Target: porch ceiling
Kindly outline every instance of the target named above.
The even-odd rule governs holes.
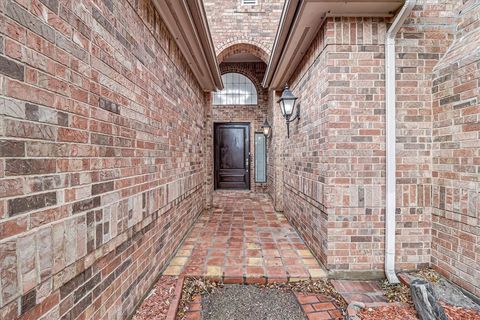
[[[310,46],[318,31],[327,17],[338,16],[371,17],[391,17],[402,5],[404,0],[350,0],[346,1],[328,0],[287,0],[284,7],[279,27],[277,33],[265,76],[263,82],[263,86],[272,89],[281,89],[285,83],[289,79]]]

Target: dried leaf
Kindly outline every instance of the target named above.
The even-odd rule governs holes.
[[[411,293],[409,287],[403,284],[391,284],[387,281],[389,280],[384,280],[381,284],[382,287],[385,292],[386,299],[390,302],[400,302],[412,304],[413,302],[412,303]]]

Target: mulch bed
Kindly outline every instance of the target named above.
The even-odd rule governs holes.
[[[416,311],[413,305],[409,287],[403,284],[389,285],[387,281],[383,281],[382,287],[389,302],[397,302],[409,304],[407,306],[399,306],[395,305],[370,308],[366,308],[359,311],[357,315],[360,319],[377,320],[415,320],[419,319]],[[440,302],[449,320],[480,320],[480,314],[478,311],[461,307],[454,306],[441,302]],[[428,268],[419,271],[414,274],[432,283],[436,283],[442,278],[436,271]]]
[[[169,308],[174,298],[175,294],[175,290],[177,282],[177,277],[167,276],[161,276],[157,282],[136,312],[132,319],[137,320],[166,319]]]
[[[383,287],[387,299],[391,302],[401,303],[369,308],[367,307],[358,311],[357,315],[360,319],[377,320],[414,320],[419,319],[412,303],[408,286],[401,284],[390,286],[384,283]],[[169,307],[175,300],[175,292],[179,293],[180,288],[176,288],[178,281],[177,277],[167,276],[162,276],[134,315],[132,320],[166,319],[169,309],[175,309],[175,306]],[[253,285],[261,288],[276,289],[284,291],[322,294],[332,298],[339,311],[343,313],[347,307],[345,301],[328,280],[311,280],[288,283],[277,283],[259,284]],[[201,278],[185,278],[177,314],[177,319],[185,319],[194,299],[203,295],[214,293],[219,289],[224,287],[223,283]],[[454,306],[442,303],[449,320],[480,320],[480,314],[475,310]],[[435,282],[435,273],[427,270],[428,277]]]
[[[462,308],[463,307],[458,307],[442,304],[444,308],[445,312],[450,320],[480,320],[480,314],[474,310]]]
[[[365,309],[362,309],[357,315],[360,319],[377,320],[418,320],[417,314],[415,308],[411,307],[386,306],[382,307]]]
[[[176,317],[178,319],[185,319],[186,315],[190,308],[190,303],[197,297],[202,295],[216,292],[218,288],[222,288],[224,286],[223,283],[214,282],[207,279],[189,277],[185,279],[184,284],[182,289],[182,293]]]
[[[357,315],[360,319],[371,320],[415,320],[419,319],[416,312],[415,308],[411,306],[409,307],[404,307],[392,306],[390,307],[381,307],[361,310]],[[449,320],[480,320],[480,314],[473,310],[469,309],[442,304],[447,315]]]

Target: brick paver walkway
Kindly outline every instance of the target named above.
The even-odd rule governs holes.
[[[339,294],[343,297],[348,304],[354,301],[363,303],[382,302],[387,302],[385,295],[385,293],[378,282],[379,281],[364,281],[342,280],[332,280],[331,282],[334,287]]]
[[[296,292],[295,295],[305,314],[309,320],[318,320],[343,319],[343,315],[341,311],[335,304],[332,298],[322,294],[308,293],[300,293]]]
[[[190,234],[165,271],[163,275],[178,275],[183,273],[188,276],[205,276],[231,283],[278,282],[282,282],[313,278],[313,279],[324,278],[326,274],[299,236],[283,215],[274,211],[271,199],[267,195],[241,191],[220,191],[214,193],[214,208],[208,212],[203,213],[195,224]]]

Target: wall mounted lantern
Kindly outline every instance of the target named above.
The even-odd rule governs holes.
[[[289,89],[288,85],[286,85],[278,102],[280,106],[282,114],[286,121],[287,129],[287,136],[289,139],[289,124],[294,121],[300,119],[300,106],[297,106],[296,113],[294,117],[292,118],[293,113],[295,108],[295,104],[297,99]]]
[[[270,135],[271,131],[271,127],[268,122],[266,118],[265,120],[262,126],[261,127],[264,135],[267,139]]]

